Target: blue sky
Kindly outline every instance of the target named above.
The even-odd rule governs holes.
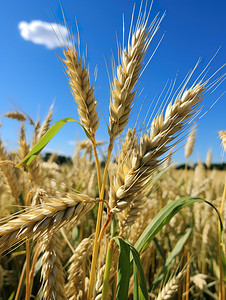
[[[65,117],[78,118],[63,69],[59,62],[56,54],[63,56],[60,48],[49,49],[48,47],[24,39],[20,33],[19,24],[29,24],[33,21],[52,22],[63,24],[63,18],[59,1],[31,1],[1,0],[0,5],[1,16],[0,21],[0,32],[2,43],[0,50],[0,102],[0,116],[7,112],[12,111],[14,104],[35,119],[39,111],[40,120],[44,120],[50,106],[55,99],[53,123]],[[153,4],[150,20],[154,18],[159,11],[161,16],[166,10],[166,15],[150,47],[147,57],[151,55],[164,33],[164,38],[149,65],[141,81],[141,85],[144,89],[134,107],[130,122],[131,127],[133,125],[142,102],[144,103],[139,120],[141,124],[153,98],[161,93],[167,81],[174,80],[177,74],[177,87],[201,56],[202,60],[191,82],[196,78],[213,56],[220,46],[222,47],[210,65],[209,76],[225,63],[226,43],[226,1],[206,1],[156,0]],[[99,68],[95,85],[95,93],[100,114],[100,126],[97,133],[97,140],[108,140],[106,121],[108,122],[108,108],[110,92],[107,68],[111,72],[112,52],[117,61],[117,53],[116,32],[119,42],[122,42],[122,15],[125,15],[125,37],[128,33],[134,1],[127,0],[116,0],[112,1],[96,0],[73,1],[61,0],[68,26],[73,30],[76,38],[76,19],[78,23],[81,40],[81,47],[84,51],[87,45],[87,60],[89,65],[91,80],[94,80],[95,67]],[[226,130],[226,93],[218,102],[198,123],[197,141],[191,161],[196,161],[199,157],[205,161],[206,153],[210,147],[213,151],[213,161],[218,162],[222,160],[222,150],[218,136],[218,130]],[[77,124],[67,124],[50,143],[47,148],[69,155],[73,154],[73,140],[86,138]],[[1,126],[1,138],[10,149],[15,148],[19,129],[19,122],[0,117]],[[224,81],[221,86],[203,102],[203,112],[207,111],[213,102],[225,91],[226,84]],[[175,160],[180,162],[184,161],[183,149],[175,153]],[[141,1],[136,1],[136,13],[137,15]],[[28,136],[33,129],[27,124]],[[219,77],[225,72],[225,68],[219,73]]]

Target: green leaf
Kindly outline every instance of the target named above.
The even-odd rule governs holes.
[[[153,241],[157,250],[158,250],[160,254],[163,261],[164,264],[166,260],[165,256],[165,253],[163,248],[158,242],[157,238],[155,236],[153,240]]]
[[[14,298],[15,292],[16,291],[13,291],[8,299],[8,300],[12,300]]]
[[[118,262],[117,281],[117,286],[116,299],[119,300],[124,300],[128,298],[129,281],[130,277],[130,248],[129,246],[125,241],[118,237],[114,237],[115,242],[119,245],[119,258]]]
[[[67,122],[72,121],[76,122],[82,126],[88,138],[90,139],[90,135],[89,134],[82,124],[76,120],[72,118],[67,118],[60,120],[53,125],[44,135],[40,140],[31,150],[28,154],[20,163],[16,165],[17,168],[22,167],[23,167],[27,168],[30,164],[54,136]]]
[[[203,199],[199,198],[195,198],[188,196],[175,200],[168,204],[160,211],[146,228],[143,232],[138,240],[135,245],[136,250],[139,252],[143,251],[154,238],[158,232],[162,229],[162,227],[168,223],[175,214],[183,208],[191,205],[198,201],[202,201],[206,203],[212,207],[217,212],[219,220],[220,220],[221,230],[222,242],[223,240],[223,225],[218,211],[215,206],[211,203]]]
[[[102,298],[100,299],[104,300],[107,299],[108,292],[109,288],[109,284],[110,272],[112,262],[113,252],[113,247],[114,239],[111,239],[108,245],[108,247],[106,259],[104,275],[103,282],[102,294]]]
[[[139,289],[138,284],[137,269],[136,264],[133,260],[133,274],[134,278],[133,293],[133,300],[139,300]]]
[[[114,238],[117,244],[120,245],[120,252],[122,246],[125,250],[126,249],[128,258],[127,256],[126,265],[128,262],[128,265],[126,267],[128,274],[126,274],[129,278],[130,276],[130,263],[129,250],[131,251],[133,259],[136,265],[137,269],[139,273],[140,281],[140,291],[141,295],[140,299],[148,299],[148,294],[146,285],[146,281],[145,277],[141,263],[140,258],[140,256],[138,252],[134,247],[134,246],[127,241],[123,240],[119,237],[116,237]],[[127,294],[123,294],[125,295],[124,298],[116,298],[119,299],[127,299],[128,294],[128,290],[127,289]],[[122,278],[121,283],[121,285],[124,285],[124,281]],[[125,260],[121,263],[125,264]],[[118,288],[117,290],[117,295],[118,293]],[[126,285],[127,283],[127,281],[125,283]],[[126,280],[127,280],[127,278],[125,278]]]
[[[164,265],[162,269],[158,274],[155,279],[153,283],[153,289],[155,289],[162,280],[163,279],[165,274],[167,274],[169,269],[174,261],[174,260],[176,257],[181,251],[183,247],[187,241],[192,232],[192,228],[189,228],[183,236],[179,239],[174,248],[168,256]]]

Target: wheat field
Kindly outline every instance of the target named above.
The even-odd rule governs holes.
[[[206,161],[191,165],[189,159],[193,151],[202,103],[206,98],[226,78],[213,71],[213,76],[205,77],[205,69],[196,75],[197,64],[177,90],[169,96],[152,119],[140,127],[128,125],[141,75],[148,66],[147,50],[164,16],[157,16],[151,21],[149,7],[143,6],[136,20],[131,21],[131,29],[126,46],[120,48],[119,62],[113,71],[110,86],[109,114],[107,151],[103,142],[96,139],[96,133],[100,126],[100,117],[95,96],[95,89],[91,82],[89,70],[76,46],[71,42],[62,47],[62,61],[72,95],[77,106],[80,126],[88,138],[82,141],[77,141],[72,159],[61,163],[56,152],[44,158],[40,152],[61,128],[68,122],[78,121],[69,117],[52,124],[53,110],[52,105],[44,122],[34,120],[24,112],[16,111],[5,112],[4,117],[16,120],[18,124],[18,137],[17,146],[13,151],[8,149],[0,138],[0,299],[44,299],[48,300],[59,299],[104,299],[225,299],[226,275],[225,245],[226,203],[226,172],[212,166],[211,150],[206,152]],[[179,147],[184,147],[184,165],[180,170],[174,161],[174,155]],[[226,148],[225,131],[219,133],[222,143],[222,150]],[[27,137],[27,127],[34,130],[30,144]],[[104,159],[99,153],[105,153]]]

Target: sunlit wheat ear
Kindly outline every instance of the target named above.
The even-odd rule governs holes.
[[[219,135],[222,141],[222,144],[224,148],[224,151],[226,151],[226,131],[219,131]]]
[[[83,239],[76,249],[75,252],[70,259],[71,264],[68,271],[69,275],[68,276],[68,282],[66,286],[67,299],[72,299],[76,300],[78,295],[82,292],[82,295],[85,300],[86,295],[86,291],[82,290],[85,285],[83,281],[86,276],[86,274],[84,274],[87,269],[87,263],[89,259],[92,254],[93,242],[94,235],[93,234],[88,238]]]
[[[64,287],[64,283],[65,279],[63,267],[61,262],[62,256],[62,243],[59,237],[58,233],[53,234],[46,233],[43,238],[42,243],[42,253],[43,251],[42,260],[41,277],[42,285],[41,289],[44,297],[44,299],[53,299],[66,300],[65,292]]]
[[[94,88],[90,84],[89,72],[87,67],[82,65],[82,61],[81,58],[75,49],[71,49],[67,48],[64,52],[65,58],[63,61],[66,67],[67,72],[69,79],[69,83],[71,88],[72,94],[78,106],[78,111],[81,123],[86,129],[91,136],[94,137],[96,131],[99,125],[97,108],[97,104],[95,100],[94,93]]]
[[[198,111],[198,106],[202,100],[201,94],[205,89],[204,84],[199,83],[187,90],[182,90],[176,98],[173,104],[171,101],[166,108],[165,114],[162,113],[153,119],[151,126],[150,135],[146,134],[140,137],[139,146],[139,151],[134,151],[130,158],[130,167],[124,168],[121,169],[120,180],[117,179],[118,174],[116,173],[111,190],[115,193],[111,193],[110,197],[115,197],[109,201],[115,204],[112,208],[112,212],[118,212],[124,209],[135,199],[136,195],[142,191],[155,170],[162,162],[161,156],[167,152],[172,145],[171,142],[173,142],[183,130],[187,127],[193,116]]]
[[[62,198],[47,199],[46,203],[28,208],[26,211],[11,217],[2,224],[0,224],[0,252],[1,252],[7,249],[11,246],[24,240],[30,238],[36,238],[41,235],[47,232],[54,231],[65,224],[74,219],[75,222],[81,217],[93,208],[96,202],[95,199],[89,197],[83,194],[73,194],[73,197],[70,196]]]
[[[128,48],[123,48],[120,54],[120,58],[121,62],[117,67],[116,74],[113,74],[113,80],[111,88],[111,100],[109,108],[110,117],[109,119],[110,123],[109,134],[113,141],[123,130],[128,122],[132,104],[136,93],[135,87],[139,78],[139,75],[143,64],[143,60],[152,39],[159,27],[162,17],[159,21],[156,17],[149,27],[147,24],[150,12],[146,15],[147,12],[145,11],[144,15],[139,18],[131,38],[131,40],[129,35]]]
[[[189,133],[187,141],[185,145],[185,158],[187,159],[193,152],[194,147],[195,143],[196,135],[196,127],[194,127],[194,129],[193,127]]]

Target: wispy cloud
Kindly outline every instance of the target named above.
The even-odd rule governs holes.
[[[53,49],[61,46],[62,45],[67,46],[71,46],[71,42],[69,40],[69,33],[66,27],[62,25],[55,23],[50,23],[39,20],[34,20],[29,23],[22,21],[18,24],[18,26],[21,37],[27,41],[30,41],[36,44],[43,45],[47,47],[49,49]]]
[[[70,140],[68,142],[69,145],[74,146],[76,145],[76,141]]]

